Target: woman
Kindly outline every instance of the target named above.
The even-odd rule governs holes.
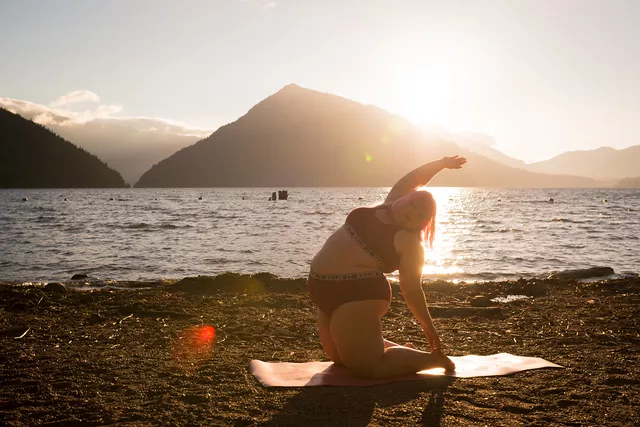
[[[416,189],[426,184],[442,169],[460,169],[467,159],[455,156],[428,163],[408,173],[394,185],[380,206],[356,209],[349,214],[344,225],[331,235],[312,261],[308,282],[310,297],[318,307],[318,328],[322,347],[333,362],[345,366],[356,375],[367,378],[382,378],[405,375],[436,367],[443,367],[448,370],[456,369],[454,363],[442,353],[439,338],[431,319],[422,287],[421,273],[424,262],[424,245],[431,246],[434,238],[436,209],[435,201],[430,193]],[[431,347],[430,353],[417,350],[411,346],[401,346],[383,339],[381,321],[390,306],[391,288],[384,274],[399,270],[400,288],[406,303],[420,324]]]

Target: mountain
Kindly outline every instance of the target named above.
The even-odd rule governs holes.
[[[42,126],[4,109],[0,108],[0,188],[77,188],[100,187],[127,187],[122,177],[96,157],[70,143]]]
[[[176,153],[153,167],[141,177],[136,187],[300,186],[384,186],[392,183],[408,170],[424,161],[457,151],[455,144],[444,141],[429,141],[410,123],[379,108],[365,105],[333,95],[321,93],[291,84],[256,105],[237,121],[221,127],[209,137]]]
[[[468,162],[461,170],[446,170],[440,173],[430,182],[431,186],[478,187],[498,187],[521,188],[592,188],[603,187],[602,183],[590,178],[567,175],[556,175],[535,173],[516,168],[506,166],[501,163],[473,153],[460,152],[468,158]]]
[[[562,173],[590,177],[596,179],[600,179],[617,180],[629,177],[634,177],[638,175],[640,160],[640,145],[636,145],[628,148],[619,150],[609,147],[604,147],[594,150],[566,152],[548,160],[530,164],[526,166],[527,170],[543,173]]]
[[[591,179],[568,176],[538,174],[507,166],[462,148],[452,141],[429,134],[400,117],[391,114],[377,107],[365,105],[338,96],[315,91],[291,84],[263,100],[234,122],[221,127],[207,138],[179,151],[155,165],[141,177],[135,187],[206,187],[359,186],[390,186],[412,168],[445,155],[466,154],[470,163],[458,172],[447,171],[437,176],[433,185],[540,187],[595,187],[599,184]]]
[[[133,184],[154,164],[183,148],[192,145],[205,136],[178,134],[186,130],[176,127],[175,131],[164,132],[167,125],[153,119],[143,119],[139,118],[134,121],[110,120],[97,119],[82,125],[68,126],[46,125],[51,129],[73,143],[97,156],[122,175],[126,182]],[[144,129],[145,121],[148,121],[147,128],[152,130]]]
[[[504,165],[515,168],[523,168],[527,165],[522,160],[516,159],[507,155],[492,146],[496,143],[491,136],[485,134],[474,132],[451,132],[441,129],[434,129],[430,132],[440,137],[454,142],[459,146],[466,149],[471,152],[476,153],[484,157],[498,162]]]
[[[95,155],[121,174],[125,180],[133,185],[145,171],[157,162],[211,134],[212,130],[199,128],[175,121],[158,118],[127,116],[116,116],[121,106],[98,105],[94,110],[89,109],[81,112],[71,111],[17,99],[0,97],[0,107],[46,127],[56,134],[77,146]]]
[[[619,181],[615,184],[615,187],[620,188],[640,188],[640,176],[632,178],[626,178]]]

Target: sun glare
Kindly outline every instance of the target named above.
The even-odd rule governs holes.
[[[398,61],[394,64],[392,81],[393,103],[392,107],[394,111],[416,124],[427,126],[438,126],[453,130],[462,129],[464,125],[460,112],[457,107],[465,88],[462,63],[453,51],[444,50],[424,56],[414,52],[407,54],[399,55]]]
[[[455,212],[460,209],[460,198],[461,188],[445,187],[430,187],[425,189],[433,194],[437,207],[436,237],[433,249],[425,252],[425,263],[423,267],[423,275],[432,277],[449,276],[464,272],[459,266],[455,251],[461,231],[456,223]]]

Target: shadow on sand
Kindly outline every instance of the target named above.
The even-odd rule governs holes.
[[[436,377],[423,380],[397,382],[369,387],[305,387],[287,402],[280,413],[261,425],[270,427],[281,426],[366,426],[370,424],[375,410],[384,412],[376,416],[383,426],[385,416],[396,420],[404,415],[409,417],[412,411],[402,408],[390,408],[396,405],[403,404],[419,398],[428,399],[422,415],[422,426],[440,426],[444,402],[444,392],[456,379],[449,377]],[[407,420],[407,425],[415,425],[415,420]],[[277,389],[272,389],[274,393],[278,393]]]

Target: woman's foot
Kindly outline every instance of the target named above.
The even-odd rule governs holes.
[[[438,365],[445,368],[445,371],[455,371],[455,363],[447,356],[440,350],[435,350],[431,353],[435,356],[436,356]]]

